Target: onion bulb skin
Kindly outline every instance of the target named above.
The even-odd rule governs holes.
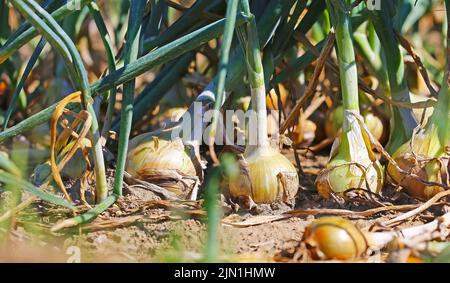
[[[384,169],[376,157],[372,150],[372,146],[368,137],[364,132],[356,117],[357,113],[352,113],[352,111],[344,111],[346,116],[344,120],[346,123],[347,132],[342,132],[333,144],[330,155],[330,160],[325,168],[319,174],[315,183],[319,194],[325,198],[329,198],[332,193],[336,193],[341,194],[350,189],[361,189],[368,190],[374,193],[379,193],[383,187],[384,181]]]
[[[348,220],[338,217],[331,216],[329,217],[323,217],[316,220],[307,227],[303,236],[303,240],[306,244],[313,258],[317,260],[330,260],[334,259],[339,260],[346,260],[358,258],[367,250],[367,242],[363,233]]]
[[[173,176],[174,173],[188,178],[197,176],[196,169],[190,156],[186,151],[180,138],[173,141],[164,138],[153,136],[150,134],[143,134],[130,141],[130,148],[128,152],[126,167],[126,171],[133,177],[142,180],[154,183],[176,193],[184,198],[190,193],[181,188],[185,187],[178,181]],[[172,182],[165,182],[162,184],[158,183],[158,180],[172,180]]]
[[[403,171],[417,175],[421,180],[430,181],[446,185],[450,185],[448,182],[449,166],[449,156],[443,153],[440,158],[430,158],[437,155],[433,153],[433,147],[436,151],[436,143],[437,137],[424,133],[418,133],[414,138],[413,142],[408,142],[404,144],[394,153],[392,157],[397,164]],[[390,163],[387,168],[389,176],[398,184],[403,187],[408,194],[419,199],[425,200],[429,199],[438,193],[444,190],[441,186],[429,186],[409,174],[403,174],[394,164]]]
[[[270,147],[261,147],[249,152],[247,151],[244,155],[243,160],[240,161],[240,174],[229,179],[229,186],[230,194],[234,197],[250,197],[256,204],[272,203],[279,199],[288,202],[293,200],[298,191],[299,181],[296,169],[290,161],[283,155],[276,150]]]

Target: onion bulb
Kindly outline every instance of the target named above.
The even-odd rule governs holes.
[[[305,243],[313,258],[317,260],[330,260],[334,259],[339,260],[346,260],[358,258],[364,254],[368,247],[366,239],[362,232],[349,221],[339,217],[329,216],[331,217],[323,217],[315,221],[307,227],[303,236],[303,240]]]
[[[332,192],[337,193],[343,193],[350,189],[364,189],[375,193],[379,193],[384,183],[384,177],[383,168],[374,154],[369,139],[362,129],[356,116],[358,114],[348,110],[344,112],[344,123],[344,128],[349,129],[346,131],[342,131],[340,136],[336,139],[332,147],[330,155],[330,159],[325,169],[320,172],[316,180],[316,186],[319,193],[323,198],[328,198]]]
[[[337,53],[338,57],[340,82],[343,106],[343,118],[342,129],[339,136],[335,140],[332,147],[329,161],[325,168],[319,174],[316,180],[316,187],[320,195],[325,198],[329,198],[333,192],[340,194],[352,189],[361,189],[377,193],[381,190],[384,180],[384,174],[383,169],[372,150],[372,145],[370,139],[370,133],[364,124],[364,120],[359,113],[358,71],[355,63],[356,59],[353,45],[351,21],[347,12],[350,8],[345,0],[326,1],[336,32]]]
[[[188,198],[191,189],[183,180],[185,179],[192,180],[196,178],[196,168],[190,156],[185,150],[184,146],[181,139],[171,140],[147,134],[143,134],[134,138],[130,142],[130,147],[127,158],[126,171],[132,176],[138,179],[154,183],[175,193],[182,198]]]
[[[230,192],[233,197],[250,197],[256,203],[271,203],[279,199],[286,202],[290,202],[295,196],[298,190],[299,181],[296,169],[290,161],[283,155],[275,149],[268,147],[261,147],[244,155],[240,163],[241,167],[240,174],[234,177],[230,177],[229,182],[229,186]]]
[[[448,153],[439,153],[440,146],[437,141],[437,134],[436,130],[433,126],[431,132],[423,131],[417,134],[411,141],[404,144],[394,153],[392,157],[398,165],[390,163],[387,168],[389,176],[398,184],[405,188],[406,192],[412,196],[421,199],[428,199],[432,197],[436,194],[444,190],[441,186],[428,186],[416,177],[411,176],[411,174],[405,174],[399,171],[397,166],[407,173],[413,173],[423,180],[433,182],[440,183],[446,185],[450,185],[448,177],[449,175],[449,159],[450,157]],[[436,158],[432,156],[441,156]]]

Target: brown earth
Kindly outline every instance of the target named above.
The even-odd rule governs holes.
[[[199,261],[206,242],[206,227],[201,209],[202,201],[187,203],[162,201],[159,196],[144,189],[133,188],[132,190],[125,190],[126,196],[119,200],[116,204],[90,224],[60,233],[48,233],[49,228],[55,223],[71,216],[65,209],[44,207],[41,203],[26,211],[22,212],[20,216],[35,215],[40,220],[27,226],[25,220],[19,220],[17,228],[9,237],[14,245],[7,244],[0,248],[0,259],[7,261],[67,261],[70,257],[70,246],[81,248],[81,262],[146,262]],[[222,224],[219,232],[221,261],[267,261],[280,260],[280,255],[289,256],[297,249],[306,226],[319,215],[300,216],[247,227],[238,227]],[[378,202],[359,196],[351,201],[327,200],[321,199],[314,189],[314,177],[327,161],[327,156],[319,155],[314,157],[301,155],[301,163],[304,174],[300,180],[301,189],[297,198],[294,208],[280,203],[272,205],[260,205],[250,210],[242,208],[235,212],[228,201],[224,203],[224,222],[231,223],[246,221],[255,221],[270,215],[279,215],[292,209],[330,208],[360,211],[380,206],[379,202],[390,200],[394,204],[419,203],[402,192],[397,192],[388,185]],[[387,212],[364,218],[347,215],[359,228],[368,227],[379,221],[391,218],[400,212]],[[409,226],[424,223],[443,213],[444,206],[436,206],[401,226]],[[34,256],[19,251],[25,246],[36,241],[40,242]],[[114,170],[109,170],[109,185],[112,186]],[[77,182],[69,182],[73,191],[77,190]],[[33,224],[41,228],[38,232],[34,231]]]

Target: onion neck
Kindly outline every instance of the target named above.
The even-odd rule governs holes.
[[[246,155],[259,149],[269,146],[267,124],[266,91],[264,79],[264,74],[257,29],[255,17],[251,14],[249,6],[248,0],[241,0],[240,4],[243,13],[249,18],[249,22],[239,29],[240,40],[245,52],[248,75],[248,78],[251,90],[251,95],[252,109],[254,112],[252,116],[256,114],[256,135],[254,139],[249,139],[246,148]],[[255,129],[249,128],[248,131],[255,131]]]
[[[336,32],[337,51],[339,64],[341,89],[343,100],[343,106],[345,110],[359,113],[358,75],[352,38],[352,29],[347,5],[345,1],[341,0],[327,0],[327,4],[329,8],[334,24]],[[346,132],[352,129],[351,128],[344,120],[343,131]]]

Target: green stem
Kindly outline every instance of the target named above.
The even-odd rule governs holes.
[[[225,85],[227,73],[227,69],[229,60],[229,54],[233,37],[239,1],[237,0],[230,0],[227,2],[226,23],[224,29],[224,34],[220,51],[219,69],[217,76],[217,82],[215,90],[216,97],[215,100],[213,121],[211,128],[210,137],[214,139],[216,132],[219,114],[218,111],[222,104],[225,89]],[[217,261],[218,255],[218,231],[220,220],[220,208],[218,204],[219,198],[219,190],[221,175],[219,168],[215,168],[208,182],[206,193],[206,206],[208,214],[208,235],[206,247],[205,258],[206,262],[213,262]]]
[[[359,50],[363,58],[365,63],[368,67],[370,72],[377,77],[380,82],[381,87],[383,91],[388,95],[390,91],[388,74],[385,67],[382,59],[379,52],[378,52],[372,48],[373,44],[366,34],[366,25],[362,25],[353,35],[356,46]],[[378,38],[372,38],[372,41],[379,42]]]
[[[123,99],[122,104],[120,128],[119,147],[117,159],[116,171],[114,185],[114,193],[120,196],[122,195],[123,179],[128,149],[129,136],[131,132],[133,113],[133,105],[135,86],[135,79],[132,79],[124,84]],[[125,67],[137,59],[139,51],[139,43],[143,12],[145,5],[145,1],[139,0],[132,0],[130,9],[124,59]]]
[[[47,193],[28,182],[14,175],[4,172],[0,171],[0,182],[7,184],[14,185],[22,188],[29,193],[47,202],[65,207],[70,209],[75,210],[75,207],[64,199],[57,197]]]
[[[358,78],[356,61],[352,38],[352,30],[348,7],[344,0],[327,0],[327,4],[336,30],[336,39],[338,51],[338,55],[341,89],[343,100],[343,106],[345,110],[349,110],[359,112]],[[342,130],[346,131],[349,129],[344,129]],[[344,128],[346,124],[344,123]]]
[[[105,48],[107,59],[109,72],[112,72],[116,70],[116,65],[114,53],[114,49],[113,44],[100,11],[96,1],[91,1],[88,6],[90,12],[93,17],[99,32],[101,36],[102,41]],[[113,114],[114,114],[116,98],[116,88],[112,87],[109,93],[109,98],[107,110],[106,115],[102,129],[101,134],[103,138],[107,139],[108,135],[108,131],[110,130]]]
[[[245,52],[248,76],[251,89],[251,96],[252,108],[256,115],[257,126],[256,133],[256,144],[253,144],[253,142],[250,138],[247,145],[246,151],[250,152],[258,148],[263,147],[268,145],[267,117],[266,98],[266,92],[263,67],[256,23],[255,16],[251,13],[248,0],[240,0],[241,8],[244,14],[250,19],[248,23],[238,30],[239,32],[241,44],[244,48]]]
[[[75,217],[67,219],[56,225],[51,228],[51,231],[54,232],[61,230],[61,229],[74,227],[81,224],[87,223],[91,221],[97,217],[97,216],[105,211],[117,201],[118,195],[112,194],[104,199],[103,201],[85,213]]]
[[[38,4],[33,0],[28,0],[28,6],[21,0],[14,0],[10,1],[29,19],[33,19],[35,22],[34,26],[39,30],[44,32],[48,41],[53,43],[57,46],[65,47],[69,53],[70,57],[73,61],[72,63],[75,70],[74,78],[78,85],[77,86],[82,92],[85,107],[92,118],[92,124],[90,128],[89,138],[94,146],[93,153],[95,166],[96,184],[96,196],[98,202],[102,201],[107,195],[107,189],[105,167],[97,119],[92,103],[91,91],[89,85],[87,73],[84,67],[81,57],[74,44],[68,36],[50,15]],[[44,18],[46,22],[39,21],[38,16]],[[29,6],[33,8],[36,14],[33,13],[29,8]],[[71,70],[72,65],[66,62]],[[64,47],[58,50],[64,50]]]
[[[228,67],[230,50],[234,32],[239,1],[237,0],[229,0],[227,3],[226,20],[223,37],[222,44],[219,57],[220,57],[216,84],[215,95],[216,95],[214,107],[214,114],[211,129],[210,137],[214,138],[216,131],[218,120],[219,114],[219,110],[223,102],[227,72]]]

